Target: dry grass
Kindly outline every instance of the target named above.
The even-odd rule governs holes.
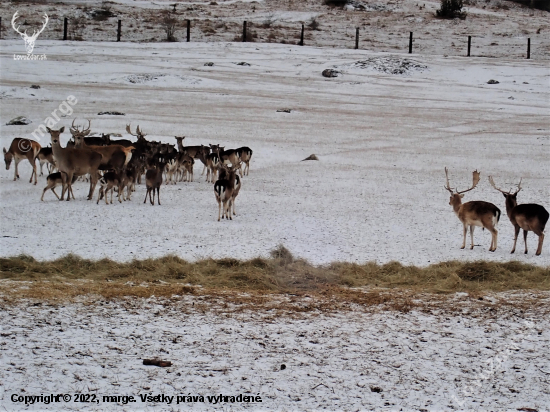
[[[403,265],[396,262],[380,265],[373,263],[362,264],[334,263],[328,266],[314,266],[303,260],[294,258],[288,250],[281,246],[272,252],[269,259],[260,258],[244,261],[233,259],[208,259],[191,263],[174,256],[120,263],[106,259],[94,261],[71,255],[49,262],[40,262],[29,256],[0,258],[0,299],[6,302],[22,299],[55,300],[72,300],[84,296],[100,296],[106,299],[129,297],[166,297],[192,295],[217,299],[221,297],[224,303],[238,305],[242,308],[265,306],[268,301],[280,309],[291,307],[295,310],[331,310],[352,304],[364,306],[382,305],[405,313],[415,306],[415,299],[422,294],[431,294],[430,301],[437,301],[439,295],[444,301],[452,293],[465,292],[474,297],[489,292],[500,292],[520,290],[537,291],[550,291],[550,269],[516,262],[497,263],[481,261],[468,263],[455,261],[440,263],[424,268]]]

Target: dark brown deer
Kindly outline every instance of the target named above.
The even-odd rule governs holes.
[[[15,166],[14,181],[19,178],[18,167],[19,162],[26,159],[30,162],[33,169],[29,182],[31,183],[34,175],[36,186],[37,182],[36,159],[41,149],[39,142],[24,138],[14,138],[9,149],[3,148],[4,158],[6,166],[6,170],[9,170],[12,161],[14,160]]]
[[[123,189],[122,185],[123,177],[124,172],[118,173],[114,171],[107,171],[99,180],[100,188],[98,192],[98,197],[96,205],[101,199],[105,196],[105,203],[109,205],[108,198],[109,192],[111,193],[111,197],[110,204],[113,204],[113,196],[114,188],[116,187],[118,191],[117,196],[119,203],[122,203],[121,196],[123,195],[122,191]]]
[[[40,169],[40,176],[43,176],[43,166],[46,162],[47,164],[47,170],[50,175],[53,171],[55,167],[55,162],[53,156],[53,152],[51,146],[47,146],[49,147],[45,147],[41,148],[37,156],[38,161],[39,159]]]
[[[227,219],[232,220],[231,211],[231,207],[233,199],[233,196],[236,184],[236,178],[238,178],[236,171],[236,166],[229,167],[220,165],[220,178],[222,173],[224,173],[224,179],[219,179],[215,182],[214,187],[215,196],[218,203],[219,209],[218,221],[224,217]],[[221,211],[222,205],[223,203],[223,214]]]
[[[149,198],[152,205],[154,205],[155,188],[157,192],[157,202],[160,206],[160,187],[163,181],[162,175],[166,164],[165,160],[161,157],[155,157],[149,162],[145,177],[147,190],[144,202],[145,204],[149,194]],[[152,197],[150,196],[152,191]]]
[[[539,238],[536,255],[541,255],[544,238],[544,232],[545,226],[549,218],[549,213],[543,206],[531,203],[517,205],[517,195],[521,189],[521,178],[515,192],[511,193],[512,189],[506,192],[497,187],[491,175],[489,178],[490,184],[504,195],[507,214],[515,229],[514,244],[511,253],[515,253],[516,244],[520,229],[523,229],[525,248],[525,254],[528,254],[527,241],[527,237],[528,231],[533,231]]]
[[[473,184],[471,188],[460,192],[455,189],[450,188],[447,168],[445,168],[446,180],[446,188],[451,194],[449,203],[460,220],[463,225],[463,243],[461,249],[465,249],[467,229],[470,228],[471,240],[471,250],[474,246],[473,234],[475,226],[479,226],[488,229],[492,235],[491,245],[489,251],[494,252],[497,248],[497,237],[498,233],[496,226],[500,218],[501,212],[494,204],[483,201],[472,201],[462,204],[463,193],[473,190],[477,185],[480,179],[480,174],[477,170],[473,172]]]
[[[59,201],[60,199],[59,195],[55,192],[54,188],[60,185],[63,185],[63,179],[61,175],[61,172],[55,172],[57,173],[52,173],[47,176],[47,185],[44,189],[41,199],[42,202],[44,197],[45,192],[49,189],[51,189],[58,199]],[[71,194],[74,200],[74,194],[72,192],[72,188],[70,188],[69,193],[69,197]],[[71,183],[75,182],[78,176],[74,175]]]
[[[238,155],[241,162],[245,163],[244,173],[241,166],[239,166],[239,172],[241,176],[250,174],[249,173],[249,165],[253,151],[248,147],[241,147],[237,149],[236,150]]]

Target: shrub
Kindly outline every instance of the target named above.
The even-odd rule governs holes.
[[[344,7],[348,2],[348,0],[323,0],[323,4],[326,5],[333,7]]]
[[[455,18],[457,17],[463,19],[466,17],[466,13],[462,11],[463,4],[463,0],[441,0],[441,8],[435,12],[437,16],[443,18]]]

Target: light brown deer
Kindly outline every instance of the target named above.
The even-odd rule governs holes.
[[[493,178],[489,176],[490,184],[504,195],[507,214],[515,229],[514,244],[511,253],[515,253],[516,244],[520,229],[523,229],[525,248],[525,254],[528,254],[527,241],[527,237],[528,231],[533,231],[539,238],[536,255],[541,255],[544,238],[544,232],[545,226],[549,218],[549,213],[543,206],[531,203],[517,205],[517,195],[521,189],[521,178],[516,190],[513,194],[511,189],[507,192],[502,190],[495,185]]]
[[[46,128],[50,134],[54,159],[58,169],[61,174],[63,181],[63,188],[60,200],[64,200],[65,192],[72,193],[72,186],[73,176],[78,176],[90,174],[90,190],[88,196],[88,200],[92,199],[98,179],[98,175],[97,171],[102,159],[102,155],[89,149],[66,148],[62,148],[60,144],[60,134],[64,132],[64,127],[58,130],[53,130],[47,127]],[[66,201],[70,200],[69,194]]]
[[[102,155],[102,160],[99,169],[102,170],[114,170],[120,173],[130,160],[132,156],[132,151],[136,148],[133,146],[112,145],[106,146],[86,145],[84,138],[90,133],[90,121],[87,129],[80,130],[79,127],[74,125],[74,119],[70,131],[75,141],[75,148],[87,148],[99,153]]]
[[[35,179],[34,183],[36,186],[37,182],[36,159],[41,149],[41,145],[37,142],[26,138],[14,138],[9,149],[3,148],[4,158],[6,166],[6,170],[9,170],[12,160],[15,164],[14,181],[19,178],[18,167],[19,162],[26,159],[30,162],[33,169],[29,182],[32,182],[33,175]]]
[[[477,170],[473,172],[473,184],[471,188],[460,192],[455,189],[450,188],[447,168],[445,168],[446,180],[446,188],[451,194],[449,203],[460,220],[463,225],[463,243],[461,249],[465,249],[467,229],[470,228],[471,242],[471,250],[474,246],[473,234],[475,226],[479,226],[489,230],[492,235],[491,245],[489,251],[494,252],[497,248],[497,237],[498,233],[496,226],[500,218],[501,213],[500,209],[491,203],[483,201],[472,201],[462,204],[463,193],[473,190],[477,185],[480,179],[480,174]]]

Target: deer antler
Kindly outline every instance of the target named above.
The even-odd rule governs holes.
[[[489,176],[489,181],[492,186],[497,190],[506,195],[511,195],[513,196],[517,194],[522,188],[521,189],[521,184],[522,178],[520,178],[520,181],[517,186],[518,188],[513,194],[511,193],[512,189],[509,190],[511,191],[506,192],[497,187],[496,186],[492,177],[493,176]]]
[[[445,168],[446,180],[446,184],[445,188],[452,194],[454,194],[453,190],[450,187],[450,185],[448,175],[448,171],[446,167]]]
[[[461,194],[469,191],[474,189],[476,187],[480,180],[480,173],[476,169],[473,173],[473,184],[471,188],[459,192],[455,188],[454,191],[450,187],[448,175],[448,171],[446,167],[445,168],[446,180],[446,184],[445,188],[452,194]]]
[[[91,123],[90,119],[87,119],[89,123],[87,129],[83,129],[81,133],[85,136],[91,133],[90,132]]]
[[[473,173],[473,183],[472,187],[466,190],[458,192],[457,190],[457,194],[461,194],[469,191],[474,189],[476,187],[480,180],[480,171],[479,173],[476,169]]]
[[[76,126],[75,127],[74,123],[76,119],[77,118],[73,119],[72,126],[71,124],[70,131],[72,135],[73,133],[73,135],[80,132],[78,125]]]

